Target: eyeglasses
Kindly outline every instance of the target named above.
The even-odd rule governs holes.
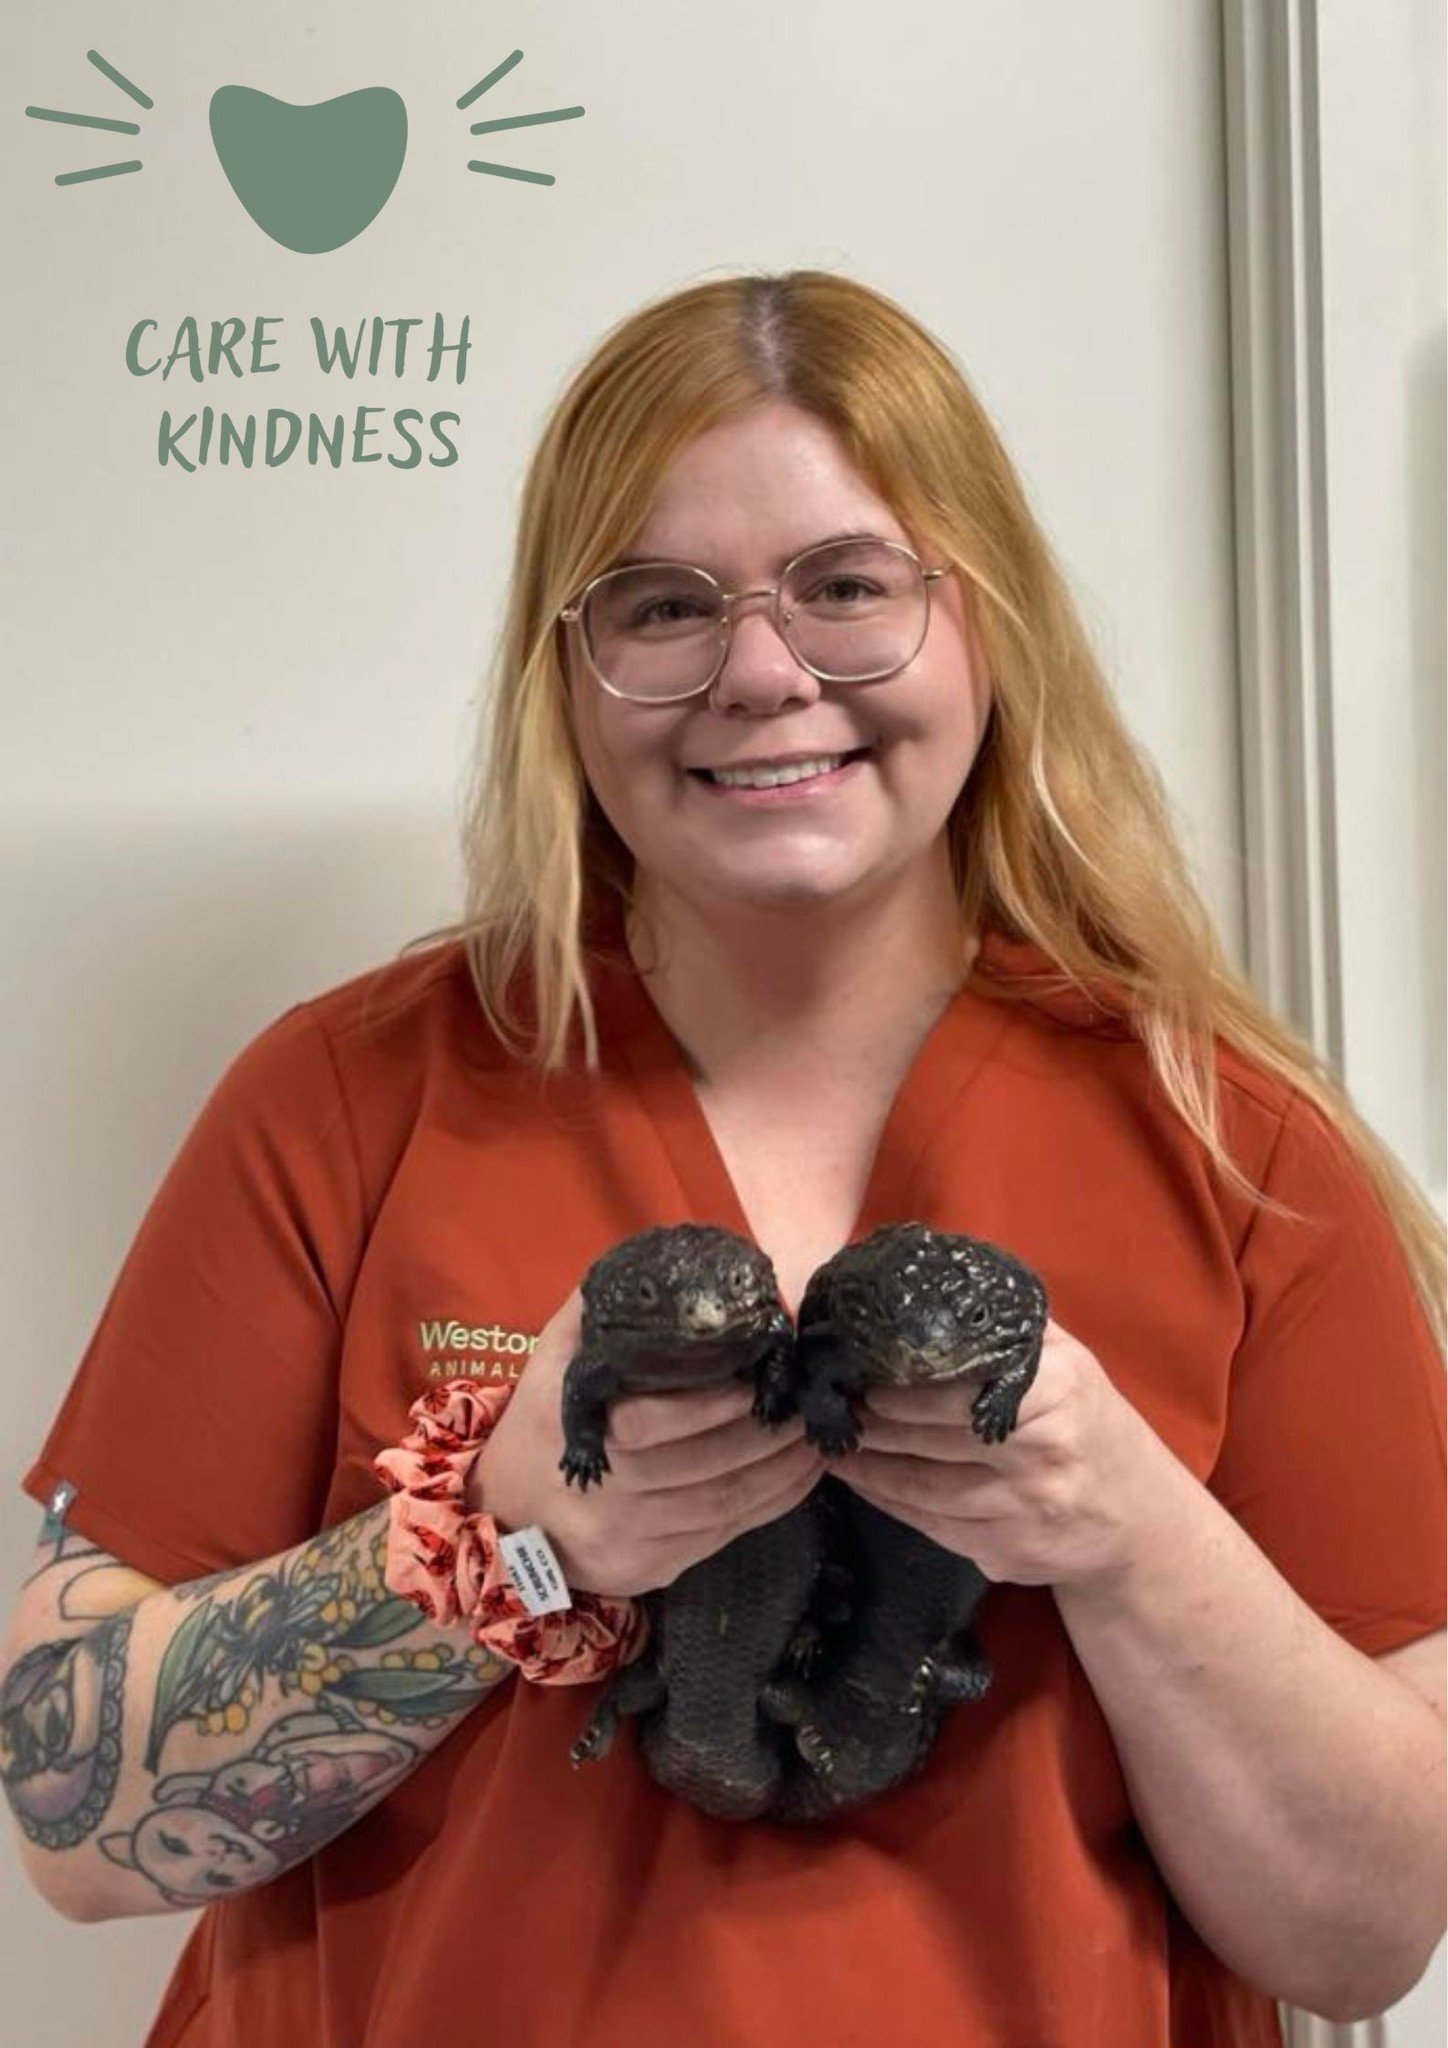
[[[727,660],[737,605],[747,597],[770,597],[776,627],[797,661],[823,682],[882,681],[910,663],[923,643],[929,624],[929,584],[948,573],[946,566],[925,569],[909,546],[882,538],[866,537],[812,545],[790,560],[776,585],[730,593],[702,568],[670,561],[633,564],[600,573],[557,617],[579,625],[586,658],[602,688],[623,699],[654,703],[677,702],[710,690]]]

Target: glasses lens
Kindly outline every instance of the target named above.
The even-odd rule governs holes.
[[[830,542],[799,557],[780,592],[786,641],[804,664],[831,681],[867,680],[892,674],[912,660],[923,641],[928,618],[927,588],[915,557],[880,540]],[[631,567],[606,574],[593,588],[584,607],[583,627],[595,665],[615,690],[641,700],[677,697],[702,687],[718,666],[724,638],[724,607],[719,588],[697,569],[664,563]]]
[[[914,556],[880,541],[831,542],[799,558],[781,594],[787,635],[795,653],[811,668],[834,680],[862,680],[889,674],[909,662],[921,646],[927,621],[926,585]]]
[[[629,696],[645,699],[679,695],[702,684],[715,668],[724,625],[720,590],[697,570],[668,564],[631,567],[606,575],[591,591],[584,610],[583,626],[595,665],[614,688]]]

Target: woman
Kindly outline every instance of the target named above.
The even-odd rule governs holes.
[[[1264,1011],[1225,960],[1172,837],[1158,784],[1121,724],[1007,458],[949,356],[893,303],[841,277],[802,272],[703,284],[641,311],[604,341],[550,419],[527,480],[486,761],[468,823],[468,915],[411,956],[287,1011],[229,1068],[157,1196],[27,1488],[54,1511],[6,1646],[7,1783],[31,1877],[72,1918],[106,1918],[214,1897],[179,1964],[148,2048],[305,2038],[397,2048],[431,2034],[529,2048],[632,2042],[666,2028],[698,2043],[1253,2044],[1279,2040],[1276,1997],[1338,2018],[1377,2010],[1417,1979],[1442,1929],[1442,1226],[1309,1049]],[[578,1277],[617,1239],[656,1222],[723,1222],[769,1251],[792,1309],[817,1264],[878,1223],[911,1217],[1001,1243],[1041,1274],[1053,1318],[1014,1436],[985,1447],[933,1390],[879,1393],[844,1480],[989,1574],[977,1632],[996,1674],[987,1696],[950,1716],[923,1772],[845,1819],[812,1829],[714,1821],[656,1787],[627,1739],[583,1772],[566,1762],[594,1692],[534,1683],[388,1593],[375,1461],[428,1383],[461,1375],[514,1389],[466,1484],[501,1528],[541,1525],[574,1592],[630,1597],[795,1505],[823,1469],[797,1424],[763,1433],[738,1389],[623,1399],[612,1411],[609,1482],[580,1496],[560,1476],[559,1383],[579,1333]],[[90,1743],[72,1740],[56,1701],[89,1704]]]

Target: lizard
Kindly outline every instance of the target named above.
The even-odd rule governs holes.
[[[637,1716],[641,1751],[654,1780],[715,1817],[747,1819],[766,1811],[792,1746],[777,1722],[759,1713],[758,1696],[771,1675],[806,1670],[826,1623],[843,1619],[843,1590],[829,1556],[828,1506],[813,1494],[791,1511],[736,1538],[641,1597],[650,1628],[642,1653],[614,1674],[569,1754],[576,1765],[607,1754],[620,1716]],[[792,1412],[793,1324],[780,1298],[774,1266],[763,1251],[721,1226],[683,1224],[650,1228],[625,1239],[594,1262],[582,1280],[581,1348],[565,1370],[562,1394],[565,1481],[586,1488],[610,1469],[604,1443],[608,1402],[620,1393],[690,1390],[742,1376],[755,1379],[755,1415],[776,1424]]]
[[[815,1493],[829,1492],[845,1550],[839,1562],[852,1584],[849,1624],[828,1637],[818,1673],[777,1672],[761,1689],[761,1709],[792,1732],[797,1751],[770,1805],[770,1819],[788,1822],[828,1819],[890,1788],[922,1766],[951,1705],[981,1698],[993,1676],[970,1625],[989,1580],[979,1567],[870,1503],[833,1475],[824,1476]],[[999,1443],[1010,1433],[1039,1363],[1047,1315],[1046,1290],[1032,1269],[990,1242],[907,1223],[887,1225],[835,1254],[810,1279],[798,1313],[792,1390],[761,1397],[762,1420],[797,1403],[810,1440],[832,1457],[845,1456],[859,1443],[858,1400],[866,1385],[961,1382],[973,1428],[984,1442]]]

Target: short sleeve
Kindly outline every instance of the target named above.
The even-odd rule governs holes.
[[[1254,1206],[1238,1264],[1246,1305],[1245,1325],[1231,1368],[1225,1435],[1210,1487],[1314,1612],[1365,1654],[1377,1655],[1445,1625],[1445,1379],[1443,1359],[1394,1227],[1347,1141],[1315,1105],[1295,1091],[1282,1120],[1263,1183],[1268,1194],[1307,1217],[1302,1223]]]
[[[62,1481],[76,1490],[65,1511],[68,1525],[139,1570],[168,1584],[264,1558],[301,1542],[319,1526],[335,1455],[340,1334],[364,1235],[363,1200],[347,1105],[323,1028],[303,1003],[286,1012],[242,1049],[209,1095],[150,1204],[42,1448],[20,1484],[38,1501],[47,1502]]]

